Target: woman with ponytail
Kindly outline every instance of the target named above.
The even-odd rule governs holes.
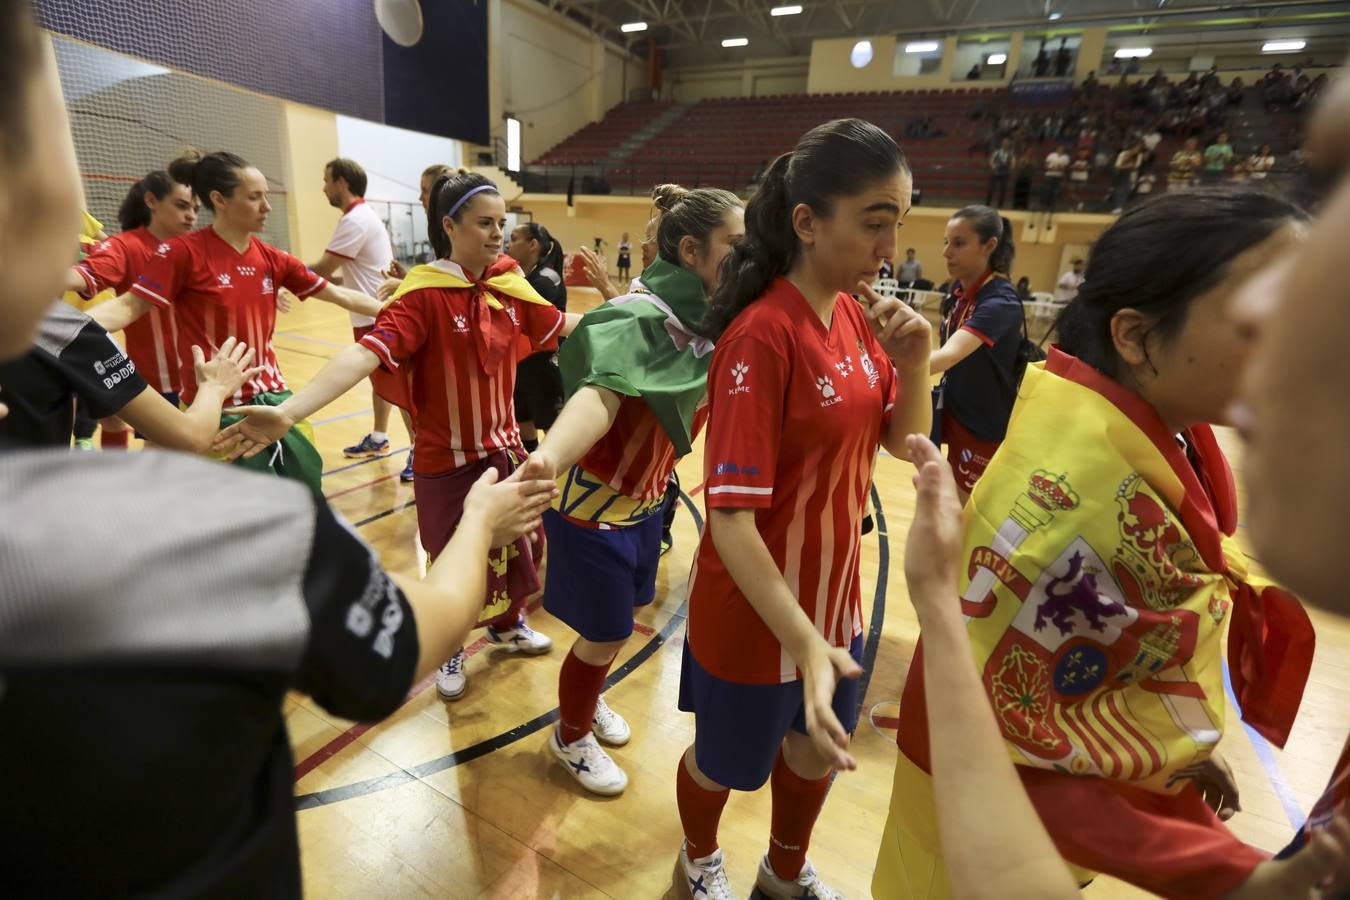
[[[579,633],[561,669],[559,682],[560,722],[549,738],[549,749],[586,791],[613,796],[626,788],[627,776],[596,741],[615,747],[627,743],[631,731],[622,717],[608,707],[601,694],[609,668],[633,630],[635,609],[654,600],[668,482],[680,457],[688,453],[706,418],[706,385],[712,343],[696,333],[725,257],[744,232],[742,201],[728,191],[661,185],[652,192],[659,216],[657,237],[661,255],[642,272],[633,290],[588,313],[558,355],[570,400],[534,454],[548,475],[559,475],[560,496],[543,518],[551,550],[543,607]]]
[[[563,404],[563,390],[555,351],[545,350],[528,356],[518,362],[514,398],[515,413],[524,449],[532,453],[538,445],[538,428],[550,429]],[[542,224],[530,221],[512,230],[506,253],[518,263],[532,288],[561,311],[566,311],[567,293],[562,274],[564,268],[562,247]]]
[[[518,343],[523,338],[534,351],[551,350],[580,317],[562,312],[530,286],[516,261],[503,253],[506,206],[493,181],[470,172],[437,179],[430,189],[427,232],[437,260],[409,271],[367,335],[335,356],[304,388],[279,406],[257,406],[231,410],[244,418],[220,433],[217,446],[235,457],[255,457],[296,423],[328,404],[374,372],[374,387],[390,402],[413,413],[417,426],[414,450],[414,487],[422,546],[434,560],[446,546],[464,514],[464,502],[471,488],[487,470],[519,479],[528,467],[516,468],[525,457],[512,409]],[[537,522],[530,535],[494,545],[488,561],[487,591],[477,625],[486,626],[488,640],[513,652],[535,655],[549,651],[552,640],[526,626],[524,606],[540,589],[537,567],[543,553],[543,536]],[[440,667],[436,689],[447,700],[459,699],[468,687],[462,647]]]
[[[1018,351],[1023,334],[1024,310],[1009,276],[1014,256],[1011,222],[989,206],[974,205],[959,210],[946,224],[944,258],[953,283],[953,304],[941,327],[942,347],[931,355],[930,372],[944,376],[935,393],[935,431],[948,446],[948,454],[963,498],[970,493],[1003,438],[1016,396]]]
[[[91,316],[109,332],[123,330],[157,308],[175,313],[182,401],[191,405],[199,389],[191,350],[195,344],[213,355],[229,336],[257,349],[259,368],[235,395],[235,402],[276,406],[291,396],[272,345],[277,313],[276,292],[284,287],[303,299],[312,296],[354,312],[371,315],[379,311],[379,302],[363,294],[331,284],[292,255],[260,241],[253,235],[264,230],[270,210],[267,177],[240,157],[224,151],[201,156],[190,154],[171,163],[167,172],[173,181],[191,187],[193,194],[212,207],[212,226],[157,243],[127,291],[92,310]],[[241,462],[244,467],[302,481],[316,494],[320,493],[323,464],[307,422],[300,422],[286,434],[281,450]],[[227,414],[220,425],[235,421]]]
[[[725,259],[703,332],[717,341],[708,373],[709,423],[704,454],[708,513],[690,585],[688,632],[681,678],[680,707],[695,714],[696,736],[677,767],[676,795],[685,838],[674,869],[679,896],[734,897],[717,843],[718,824],[730,790],[753,791],[771,781],[773,810],[767,854],[759,862],[756,886],[765,897],[836,897],[805,856],[833,771],[856,768],[847,746],[857,715],[862,633],[859,563],[861,519],[878,445],[903,457],[907,434],[929,429],[928,362],[931,332],[925,319],[894,298],[880,298],[870,287],[885,261],[896,257],[898,230],[911,205],[912,179],[904,154],[886,132],[854,118],[820,125],[771,165],[746,210],[746,234]]]

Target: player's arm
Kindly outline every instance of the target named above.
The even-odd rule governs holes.
[[[546,477],[555,477],[558,473],[567,471],[606,434],[617,416],[622,398],[612,390],[594,385],[586,385],[580,389],[567,401],[552,427],[548,430],[532,457],[540,457],[547,471]]]
[[[121,331],[151,310],[152,304],[138,294],[129,291],[92,308],[88,314],[106,331],[110,333]]]
[[[254,350],[230,337],[223,344],[214,358],[208,363],[200,347],[193,346],[194,366],[196,371],[197,393],[191,406],[185,411],[174,406],[152,388],[147,387],[116,414],[154,445],[199,454],[208,452],[219,428],[221,408],[242,385],[261,371],[260,367],[251,367],[256,354]]]
[[[377,317],[383,305],[377,300],[363,293],[328,282],[324,286],[312,294],[316,298],[333,304],[354,313],[371,317]]]
[[[342,257],[329,251],[325,250],[318,262],[309,267],[312,271],[328,280],[329,282],[341,285],[343,280],[335,274],[342,266],[345,261]]]
[[[979,337],[964,329],[959,329],[951,335],[943,346],[931,354],[929,368],[930,374],[940,374],[946,372],[978,350],[983,344]]]
[[[82,272],[78,266],[72,266],[66,270],[65,281],[62,289],[67,292],[72,292],[84,296],[89,290],[91,286],[90,282]]]
[[[231,459],[240,457],[251,458],[282,437],[298,422],[325,406],[367,377],[380,365],[380,359],[374,352],[358,343],[348,346],[327,363],[307,385],[279,406],[250,406],[231,409],[229,413],[243,415],[242,419],[216,434],[214,449],[218,452],[229,450]]]

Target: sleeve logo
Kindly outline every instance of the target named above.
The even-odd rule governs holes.
[[[734,378],[736,386],[727,391],[729,396],[744,393],[749,393],[750,389],[749,385],[744,384],[745,378],[751,368],[743,361],[739,361],[731,368],[730,373]]]

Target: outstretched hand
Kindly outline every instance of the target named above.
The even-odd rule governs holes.
[[[906,544],[905,573],[911,599],[922,621],[939,603],[953,603],[956,597],[964,538],[962,504],[950,465],[927,436],[914,434],[906,437],[906,448],[916,471],[913,480],[916,491],[916,508]]]
[[[209,384],[219,387],[226,397],[232,396],[246,383],[263,371],[263,366],[252,366],[257,351],[229,336],[222,344],[214,357],[208,362],[201,347],[194,344],[191,348],[197,384],[201,387]]]
[[[226,455],[232,461],[240,458],[251,459],[272,444],[284,437],[294,424],[294,420],[281,407],[263,406],[247,406],[227,409],[224,414],[243,416],[240,420],[218,432],[213,445],[213,452]]]
[[[554,481],[535,478],[527,462],[504,480],[498,481],[497,471],[491,468],[481,476],[471,489],[464,502],[465,513],[479,515],[492,530],[491,544],[493,548],[509,545],[524,535],[532,533],[540,527],[542,514],[550,505],[557,492]]]

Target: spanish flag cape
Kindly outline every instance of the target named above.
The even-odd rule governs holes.
[[[1220,883],[1240,884],[1257,860],[1206,808],[1193,788],[1169,780],[1184,768],[1207,759],[1224,731],[1225,690],[1221,648],[1225,624],[1232,689],[1243,720],[1279,746],[1287,740],[1310,669],[1315,638],[1307,615],[1293,596],[1248,574],[1244,555],[1231,537],[1237,524],[1234,478],[1208,425],[1174,436],[1143,398],[1056,348],[1045,363],[1027,368],[1005,440],[969,500],[959,589],[975,657],[1003,736],[1045,824],[1068,860],[1170,896],[1214,896]],[[912,762],[930,771],[921,658],[916,652],[901,704],[899,745]]]
[[[678,457],[690,452],[695,414],[704,399],[713,343],[694,331],[706,308],[703,282],[693,273],[659,258],[641,274],[637,291],[613,299],[585,315],[558,353],[565,394],[569,398],[584,385],[596,385],[630,397],[641,397],[674,445]]]
[[[550,306],[549,302],[534,290],[510,256],[502,255],[475,280],[470,280],[457,264],[444,260],[414,267],[385,305],[385,310],[401,303],[434,302],[434,295],[408,296],[430,289],[466,290],[471,292],[472,316],[471,331],[479,363],[486,375],[492,376],[504,365],[514,365],[519,326],[512,307],[513,301]],[[378,368],[371,376],[375,389],[382,398],[414,414],[411,387],[412,372],[403,366],[397,373]]]

